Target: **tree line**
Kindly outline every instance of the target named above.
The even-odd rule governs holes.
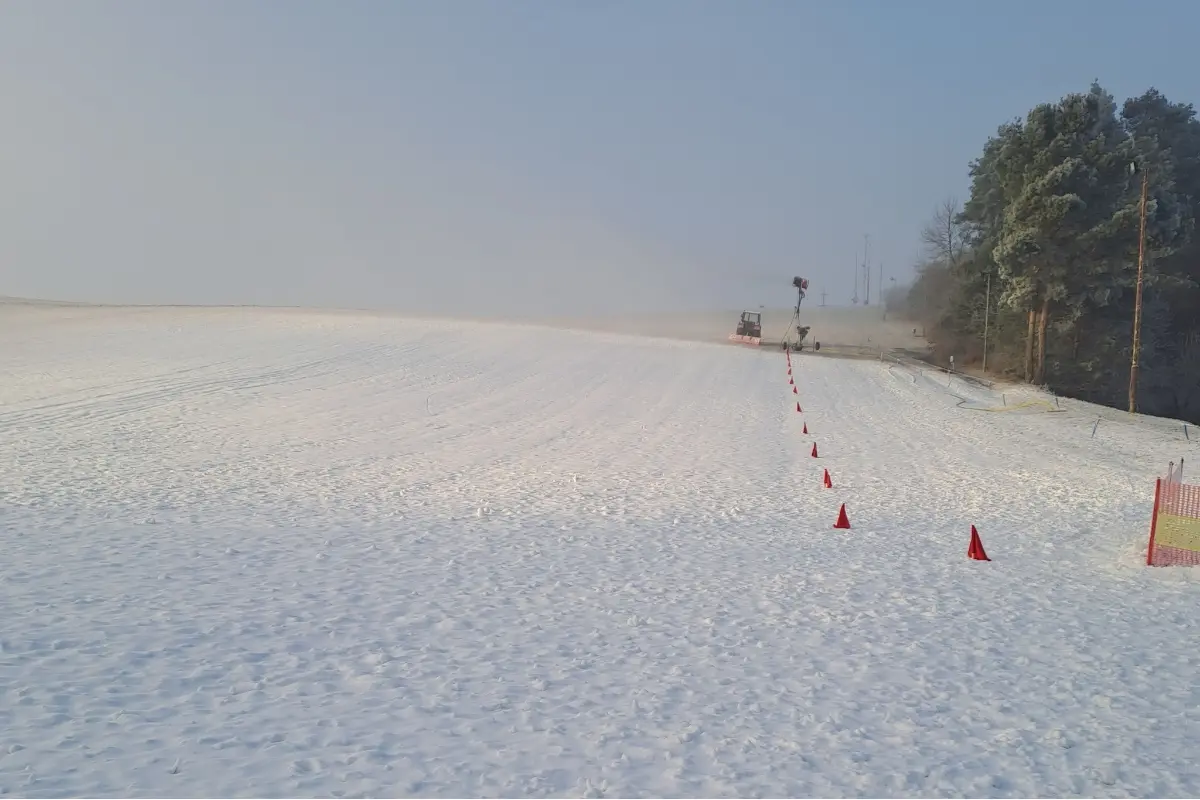
[[[1002,124],[970,166],[971,192],[963,204],[951,199],[938,208],[922,233],[925,255],[907,292],[891,298],[893,308],[924,325],[936,359],[985,369],[989,373],[1042,385],[1062,395],[1121,408],[1128,407],[1139,254],[1143,242],[1143,294],[1136,403],[1139,412],[1200,422],[1200,239],[1195,230],[1200,204],[1200,122],[1192,105],[1172,102],[1154,88],[1119,105],[1098,83],[1089,90],[1036,106],[1025,117]]]

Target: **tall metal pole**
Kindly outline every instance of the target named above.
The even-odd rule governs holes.
[[[1147,195],[1148,191],[1148,176],[1144,171],[1141,185],[1139,245],[1132,348],[1128,399],[1129,405],[1129,413],[1134,414],[1136,410],[1137,383],[1139,368],[1139,355],[1141,343],[1141,323],[1143,299],[1144,264]]]
[[[863,265],[864,275],[864,305],[869,305],[870,301],[870,290],[869,245],[869,234],[864,234],[864,261]]]
[[[879,263],[879,279],[877,285],[877,294],[878,302],[881,306],[885,303],[884,294],[883,267],[882,262]],[[886,317],[886,310],[885,315]]]
[[[856,251],[855,256],[855,263],[853,267],[854,281],[854,292],[852,302],[856,307],[859,299],[858,289],[859,287],[859,265]]]
[[[986,374],[987,366],[988,340],[990,305],[990,295],[991,275],[989,271],[987,278],[987,285],[985,295],[985,315],[983,337],[983,348],[982,369]]]

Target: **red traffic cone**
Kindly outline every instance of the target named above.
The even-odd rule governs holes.
[[[826,470],[825,468],[823,478],[823,488],[833,488],[831,478],[827,468]]]
[[[968,558],[973,560],[988,561],[992,560],[986,554],[976,527],[972,524],[971,529],[971,537],[968,552]]]
[[[798,394],[797,387],[796,388],[793,384],[792,390],[793,388],[793,394]]]
[[[815,441],[812,446],[811,457],[818,458],[818,449]]]
[[[789,385],[794,385],[794,381],[790,376],[789,379]]]
[[[845,503],[843,503],[840,508],[838,518],[833,527],[836,529],[850,529],[850,525],[846,511]]]
[[[787,372],[787,376],[792,376],[792,369],[789,365]]]
[[[802,410],[802,409],[799,403],[800,402],[797,402],[796,407],[796,412],[801,414]]]
[[[803,426],[802,433],[804,434],[808,434],[809,432],[807,428],[806,421]]]

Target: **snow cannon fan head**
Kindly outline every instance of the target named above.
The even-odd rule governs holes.
[[[809,285],[809,280],[797,276],[793,278],[792,283],[793,287],[797,288],[801,296],[804,297]]]

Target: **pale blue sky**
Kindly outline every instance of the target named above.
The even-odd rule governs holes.
[[[968,163],[1001,122],[1098,79],[1121,100],[1154,84],[1174,100],[1200,101],[1200,58],[1194,54],[1200,4],[1046,0],[1027,2],[668,0],[392,0],[196,0],[2,0],[0,9],[0,294],[114,302],[291,304],[498,313],[613,311],[787,304],[794,273],[812,278],[814,302],[847,303],[852,292],[851,270],[865,232],[887,275],[909,275],[922,224],[945,195],[966,195]]]

